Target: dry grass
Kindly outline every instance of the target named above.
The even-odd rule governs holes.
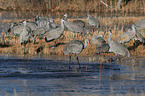
[[[145,5],[144,0],[129,0],[129,2],[125,3],[124,0],[122,0],[121,8],[120,10],[116,9],[117,4],[118,0],[102,0],[112,8],[108,8],[99,1],[101,0],[0,0],[0,9],[5,10],[22,10],[39,11],[45,10],[48,11],[82,11],[89,12],[87,11],[94,12],[110,12],[114,13],[112,12],[130,13],[134,12],[139,13],[145,12]]]
[[[38,54],[49,55],[58,55],[62,56],[63,54],[63,50],[64,44],[69,42],[72,40],[76,39],[84,42],[85,38],[89,38],[91,43],[91,37],[94,35],[99,35],[103,34],[106,41],[108,41],[108,35],[109,37],[108,30],[112,29],[112,39],[115,40],[116,40],[117,37],[130,27],[129,25],[130,25],[143,18],[145,17],[100,17],[98,18],[101,22],[101,25],[106,27],[102,27],[98,29],[96,29],[96,31],[91,34],[93,35],[87,34],[89,35],[84,36],[78,33],[74,33],[69,31],[64,31],[63,36],[60,37],[57,41],[58,46],[55,48],[54,49],[50,47],[50,46],[54,45],[54,41],[49,42],[45,42],[45,41],[43,38],[42,40],[36,39],[36,40],[38,44],[34,44],[31,42],[29,42],[26,46],[26,53],[32,55]],[[19,38],[16,39],[16,43],[15,44],[15,40],[14,36],[10,35],[5,35],[5,44],[1,44],[0,51],[0,53],[10,53],[23,54],[23,49],[24,47],[20,45],[19,40]],[[133,47],[133,43],[131,40],[127,45],[128,49],[130,49],[130,54],[134,56],[145,56],[145,48],[142,44],[138,46],[135,47],[137,48],[131,48]],[[92,56],[96,54],[95,45],[91,44],[91,45],[89,44],[87,48],[82,51],[80,55],[85,56]],[[110,55],[115,56],[113,53],[102,53],[99,55]],[[56,19],[55,22],[58,24],[60,24],[60,19]],[[8,22],[7,20],[3,20],[2,22]],[[69,21],[72,21],[74,19],[69,19]],[[86,19],[82,19],[82,20],[86,22]],[[18,23],[21,20],[17,20]],[[144,36],[145,36],[145,34],[141,34]],[[87,25],[88,26],[87,28],[89,29],[89,26]]]

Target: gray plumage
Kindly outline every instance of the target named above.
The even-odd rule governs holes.
[[[92,35],[91,41],[92,39],[92,43],[96,46],[96,51],[97,53],[108,52],[110,47],[109,46],[103,38],[103,35],[97,35],[99,36],[94,35],[93,37]]]
[[[33,31],[34,36],[44,35],[46,32],[47,31],[51,30],[50,29],[49,22],[48,22],[46,27],[40,27]]]
[[[135,24],[136,26],[136,30],[140,31],[138,30],[144,30],[145,28],[145,17],[144,19],[140,19],[142,20],[136,22]]]
[[[37,29],[33,31],[34,36],[44,35],[46,32],[45,28],[44,27],[41,27],[37,28]]]
[[[77,24],[81,27],[85,27],[85,22],[81,20],[73,20],[73,22]]]
[[[100,20],[99,22],[98,18],[91,17],[89,13],[88,12],[87,23],[90,25],[96,27],[100,27]]]
[[[130,29],[128,29],[128,31],[120,35],[116,40],[117,42],[122,43],[127,43],[131,40],[133,40],[133,43],[136,35],[136,31],[134,23],[132,26],[132,30]]]
[[[48,18],[44,17],[39,17],[40,19],[35,23],[37,23],[39,27],[46,27],[49,20]]]
[[[103,53],[108,52],[110,47],[109,46],[107,43],[104,43],[102,44],[98,47],[96,47],[96,52],[99,53]]]
[[[55,44],[56,42],[56,40],[61,36],[64,31],[64,21],[65,20],[61,19],[61,27],[60,27],[53,29],[49,30],[47,34],[46,32],[45,39],[46,42],[53,40],[55,40]]]
[[[75,20],[71,21],[73,22],[81,27],[85,27],[85,22],[81,20]],[[65,16],[64,20],[67,21],[68,14],[67,13],[63,16]]]
[[[100,35],[96,36],[98,35],[93,35],[91,39],[93,44],[97,47],[102,46],[100,45],[107,42],[102,38],[103,36],[104,35]]]
[[[25,47],[27,43],[28,42],[30,37],[29,33],[30,33],[26,28],[26,21],[23,22],[24,24],[22,31],[23,30],[21,34],[20,35],[20,44],[22,45],[23,43],[24,47],[24,55],[25,53]]]
[[[38,25],[38,24],[34,22],[28,22],[27,20],[27,26],[31,28],[31,31],[35,30],[40,27]]]
[[[20,24],[22,23],[18,24],[15,26],[12,25],[10,31],[13,35],[18,36],[23,32],[24,24]],[[26,25],[25,29],[26,27],[26,31],[27,29],[30,33],[31,29],[31,28]]]
[[[30,27],[31,31],[32,31],[39,27],[37,23],[29,21],[26,21],[28,27]],[[17,26],[22,25],[23,27],[24,23],[22,22],[21,24],[21,22],[17,24]]]
[[[70,54],[69,61],[69,66],[70,68],[71,56],[72,54],[76,54],[77,56],[76,58],[78,62],[80,68],[79,58],[78,60],[78,55],[78,54],[82,52],[84,48],[85,49],[87,46],[88,41],[89,43],[89,39],[85,39],[85,46],[81,41],[77,40],[74,40],[69,43],[66,44],[63,49],[63,52],[65,55]]]
[[[77,26],[79,25],[73,22],[70,22],[64,21],[64,25],[66,26],[69,31],[77,33],[84,34],[85,35],[89,33],[89,32],[85,27],[83,28],[79,26]]]
[[[110,29],[109,34],[110,34],[108,39],[108,43],[110,47],[109,51],[114,52],[117,57],[118,53],[119,55],[126,56],[130,57],[130,54],[128,49],[126,48],[121,44],[115,41],[111,40],[111,35],[112,33]]]

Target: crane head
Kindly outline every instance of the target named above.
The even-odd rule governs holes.
[[[109,33],[112,33],[111,29],[110,31],[109,29]]]
[[[23,22],[26,27],[26,20],[23,21],[25,22]]]
[[[68,17],[68,14],[66,13],[63,15],[66,17]]]

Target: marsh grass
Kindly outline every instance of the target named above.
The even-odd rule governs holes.
[[[26,10],[33,11],[43,11],[41,10],[50,11],[68,11],[89,12],[87,11],[92,12],[107,12],[111,13],[109,12],[129,13],[134,13],[132,12],[140,13],[145,12],[145,5],[144,0],[130,0],[125,3],[124,0],[122,0],[121,7],[121,9],[116,9],[118,0],[102,0],[112,8],[108,8],[99,1],[101,0],[0,0],[0,9],[3,10],[19,10],[28,11]]]
[[[36,42],[38,43],[34,44],[30,39],[30,41],[26,46],[26,53],[32,55],[40,54],[47,55],[58,55],[62,56],[63,54],[63,48],[65,44],[73,40],[79,40],[83,42],[84,42],[85,38],[89,38],[91,45],[89,43],[87,48],[83,50],[80,54],[82,56],[92,56],[96,54],[96,49],[95,45],[93,45],[91,41],[91,37],[94,35],[104,35],[103,39],[104,38],[108,43],[109,32],[107,31],[112,30],[112,40],[117,40],[115,39],[129,28],[131,28],[131,24],[135,23],[135,22],[140,20],[145,17],[98,17],[98,18],[101,22],[101,26],[105,26],[104,27],[96,28],[94,32],[89,32],[92,34],[83,35],[78,33],[74,33],[67,30],[65,30],[62,36],[56,41],[57,45],[57,47],[56,48],[52,48],[50,47],[54,45],[54,41],[49,42],[45,42],[45,40],[44,39],[40,40],[37,37]],[[11,34],[5,34],[4,37],[5,44],[5,45],[3,43],[2,44],[0,48],[0,53],[10,53],[23,54],[23,50],[24,48],[19,42],[19,37],[16,38],[16,44],[15,41],[15,36],[14,36]],[[136,56],[145,56],[145,48],[143,44],[139,45],[134,48],[132,40],[127,44],[127,48],[130,49],[130,54]],[[99,55],[109,55],[116,56],[112,53],[102,53]],[[59,26],[60,24],[60,19],[56,19],[55,21]],[[2,22],[10,22],[12,21],[8,20],[4,19]],[[14,22],[19,22],[24,20],[14,20]],[[90,26],[86,23],[87,28],[89,29]],[[80,19],[86,22],[86,18],[82,19]],[[68,21],[71,21],[75,19],[73,19],[68,19]],[[141,34],[144,36],[145,36],[145,34]],[[8,45],[9,46],[5,46],[6,45]]]

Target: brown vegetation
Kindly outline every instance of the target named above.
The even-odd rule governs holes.
[[[64,45],[72,40],[76,39],[82,41],[84,41],[85,38],[89,38],[91,42],[91,39],[92,35],[104,35],[104,38],[107,42],[108,40],[108,35],[109,37],[108,30],[110,30],[111,29],[113,33],[112,34],[112,39],[115,40],[116,40],[117,37],[124,32],[131,26],[128,26],[143,18],[145,18],[145,17],[100,17],[98,18],[101,22],[102,27],[94,30],[96,31],[92,33],[85,36],[82,35],[82,34],[70,32],[71,31],[64,31],[63,36],[60,37],[57,41],[57,46],[58,47],[54,48],[49,47],[54,45],[54,41],[49,42],[45,42],[45,40],[44,39],[40,40],[36,38],[36,44],[32,44],[34,43],[31,41],[26,45],[26,53],[29,54],[33,55],[37,54],[52,55],[57,55],[62,56],[63,54],[63,49]],[[24,48],[19,42],[19,38],[16,39],[16,43],[15,44],[15,39],[13,35],[9,34],[4,36],[5,44],[2,43],[0,47],[0,53],[10,53],[23,54],[23,48]],[[133,46],[133,42],[131,40],[127,45],[127,47],[130,51],[131,56],[145,56],[145,46],[141,43],[138,41],[136,41],[136,46]],[[87,48],[83,50],[83,52],[79,55],[84,56],[91,56],[96,55],[96,49],[95,45],[91,44],[91,45],[89,44]],[[111,56],[109,55],[115,56],[114,53],[102,53],[99,55],[106,55]],[[60,23],[60,19],[55,19],[55,21],[58,25]],[[92,31],[92,27],[91,29],[87,24],[87,28],[91,31]],[[75,19],[73,19],[68,19],[68,21],[71,21]],[[86,18],[85,19],[81,19],[86,22]],[[9,22],[5,20],[4,20],[3,22]],[[145,36],[145,34],[141,34],[144,36]],[[18,21],[20,21],[19,19]]]
[[[5,10],[21,10],[40,11],[44,10],[49,11],[82,11],[89,12],[87,11],[94,12],[117,12],[126,13],[135,12],[140,13],[145,12],[145,5],[144,0],[122,0],[121,7],[122,8],[118,10],[116,9],[118,0],[102,0],[111,8],[108,8],[98,0],[0,0],[0,9]],[[125,2],[126,1],[128,2]]]

